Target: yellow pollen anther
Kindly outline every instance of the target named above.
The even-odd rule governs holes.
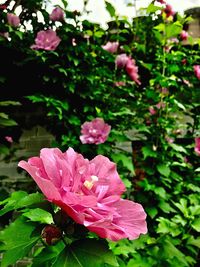
[[[87,189],[91,190],[94,184],[93,185],[93,181],[89,181],[87,179],[84,183],[84,185]]]

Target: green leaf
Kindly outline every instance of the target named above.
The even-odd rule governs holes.
[[[145,160],[147,157],[155,157],[153,158],[157,157],[157,152],[152,149],[152,148],[148,146],[144,146],[143,148],[142,146],[142,152]]]
[[[4,154],[5,155],[9,155],[10,151],[10,150],[7,146],[3,145],[0,145],[0,155]],[[0,210],[0,212],[1,212],[1,211]]]
[[[115,257],[115,256],[110,249],[109,251],[108,245],[103,241],[91,239],[84,239],[86,240],[82,240],[76,241],[64,250],[61,253],[56,260],[52,266],[53,267],[87,267],[101,267],[107,264],[111,266],[119,266]]]
[[[171,24],[166,25],[165,29],[166,31],[166,37],[169,38],[174,37],[181,33],[183,25],[182,27],[182,24],[178,21],[177,21],[172,24]]]
[[[158,25],[154,27],[154,29],[159,31],[160,32],[164,32],[165,28],[165,24],[163,23],[162,23],[158,24]]]
[[[151,208],[146,208],[146,210],[149,216],[153,219],[158,213],[158,212],[157,208],[153,207],[149,207]]]
[[[161,210],[166,213],[174,212],[175,210],[170,206],[168,202],[167,202],[162,199],[161,198],[158,205]]]
[[[40,203],[44,201],[44,196],[40,193],[34,193],[29,195],[25,192],[23,191],[17,191],[13,193],[12,192],[11,196],[3,201],[0,202],[1,205],[5,205],[0,211],[0,216],[12,210],[22,208],[38,203]]]
[[[155,13],[157,11],[163,9],[161,7],[155,6],[152,2],[147,8],[146,12],[149,13]]]
[[[97,38],[101,38],[104,34],[104,32],[102,31],[96,31],[94,34],[95,37]]]
[[[52,246],[49,246],[43,247],[43,249],[38,252],[40,253],[36,252],[36,255],[34,255],[34,256],[31,267],[51,266],[52,266],[52,262],[55,262],[60,253],[62,252],[65,247],[65,245],[63,241],[59,241],[58,243]]]
[[[26,192],[22,191],[16,191],[11,194],[11,196],[4,200],[0,202],[0,205],[5,205],[0,211],[0,216],[1,216],[10,211],[15,209],[15,207],[16,203],[28,195]]]
[[[4,230],[0,233],[0,242],[2,242],[0,245],[0,250],[5,251],[3,254],[2,263],[1,267],[7,267],[14,263],[18,260],[26,256],[31,249],[37,242],[39,238],[38,236],[31,237],[32,233],[35,229],[35,224],[27,222],[24,217],[21,216],[12,223]]]
[[[181,109],[184,111],[186,111],[186,109],[184,105],[176,100],[177,99],[174,99],[174,103]]]
[[[194,220],[191,225],[193,229],[197,231],[198,232],[200,232],[200,218],[198,218]]]
[[[163,217],[160,217],[156,220],[159,221],[158,227],[157,229],[157,233],[165,234],[169,234],[174,237],[179,235],[181,233],[181,229],[182,228],[178,227],[178,224],[167,219]]]
[[[124,167],[125,167],[130,171],[133,173],[134,173],[134,169],[132,161],[130,157],[124,154],[120,153],[116,154],[112,154],[111,156],[113,160],[117,163],[121,161]]]
[[[155,259],[154,259],[151,257],[145,257],[139,253],[134,253],[130,260],[128,262],[127,267],[148,267],[155,266]]]
[[[173,245],[170,240],[162,240],[162,246],[160,250],[159,249],[159,254],[161,258],[165,259],[169,259],[171,262],[175,262],[175,264],[173,266],[189,267],[189,265],[186,260],[185,258],[185,254],[184,254]]]
[[[168,177],[170,173],[170,169],[166,164],[162,163],[161,163],[156,166],[159,173],[166,177]]]
[[[106,9],[109,13],[111,17],[115,17],[115,12],[116,14],[114,6],[110,3],[106,1],[105,0]]]
[[[200,237],[196,238],[196,240],[193,236],[189,236],[191,237],[187,240],[187,244],[190,245],[192,245],[198,247],[200,250]]]
[[[44,196],[43,194],[36,192],[38,193],[33,193],[26,196],[22,198],[16,203],[15,207],[16,209],[25,207],[35,204],[41,203],[45,201]]]
[[[10,119],[0,118],[0,126],[7,126],[5,127],[12,126],[16,126],[17,124],[14,120]]]
[[[49,224],[53,223],[53,218],[51,214],[51,213],[48,212],[44,210],[39,208],[34,208],[36,209],[32,209],[24,213],[23,212],[23,216],[24,216],[30,219],[31,221],[44,223]]]
[[[176,207],[187,217],[188,217],[188,211],[189,211],[187,206],[188,202],[187,199],[183,198],[181,198],[180,201],[180,203],[177,203],[173,202]]]
[[[162,187],[156,187],[154,190],[156,194],[160,196],[160,197],[165,199],[166,197],[166,192],[164,188]]]
[[[7,100],[9,101],[0,101],[0,106],[5,106],[12,105],[17,106],[21,105],[21,103],[17,101],[11,101]]]

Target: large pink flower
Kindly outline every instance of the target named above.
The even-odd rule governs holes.
[[[63,21],[64,19],[64,14],[63,10],[59,7],[56,7],[56,9],[55,7],[49,17],[51,19],[49,20],[56,21]]]
[[[101,118],[96,118],[92,120],[93,121],[83,123],[83,124],[81,127],[81,134],[80,139],[83,144],[99,144],[104,143],[107,139],[111,129],[111,126],[104,122],[105,121]]]
[[[102,46],[103,49],[111,53],[115,53],[117,50],[119,46],[119,43],[117,42],[112,42],[108,41],[105,45]]]
[[[194,150],[199,157],[200,155],[200,137],[196,137],[195,140],[195,146]]]
[[[40,157],[33,157],[27,161],[20,161],[18,165],[29,173],[33,178],[41,190],[48,200],[62,208],[74,221],[87,227],[90,231],[94,232],[101,237],[116,241],[125,238],[134,239],[138,238],[140,234],[144,234],[147,232],[146,215],[141,205],[132,201],[120,198],[125,189],[125,187],[118,174],[116,169],[116,165],[107,158],[100,154],[90,161],[70,148],[64,154],[57,148],[43,148],[40,153]]]
[[[43,30],[38,32],[35,40],[35,44],[34,44],[30,47],[33,49],[40,50],[38,49],[49,50],[55,50],[59,44],[61,40],[56,34],[56,32],[50,29],[49,30],[43,31]]]
[[[195,74],[198,79],[200,80],[200,65],[195,65],[193,66],[194,72]]]
[[[12,13],[7,13],[7,18],[8,24],[14,27],[18,27],[20,23],[20,20],[18,16]]]

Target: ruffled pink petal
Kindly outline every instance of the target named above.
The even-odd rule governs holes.
[[[124,238],[127,238],[131,240],[138,238],[142,234],[147,234],[147,227],[145,219],[146,219],[146,214],[143,209],[141,205],[128,200],[121,200],[115,203],[115,205],[117,216],[110,217],[102,219],[96,222],[94,222],[87,226],[88,229],[103,238],[107,238],[113,241],[117,241]]]
[[[115,207],[117,208],[117,212],[119,213],[120,217],[116,218],[114,221],[115,224],[121,228],[129,239],[134,239],[138,238],[140,234],[145,234],[147,233],[146,214],[142,206],[142,205],[139,204],[132,201],[128,200],[121,199],[120,201],[115,203]]]
[[[34,166],[32,166],[28,163],[24,161],[20,161],[18,164],[18,166],[22,168],[28,172],[32,177],[35,181],[40,189],[46,197],[47,199],[51,201],[54,200],[60,200],[61,198],[59,193],[57,189],[54,185],[50,180],[45,179],[38,175],[38,168]]]
[[[116,165],[116,164],[112,162],[107,158],[101,155],[99,155],[94,158],[94,159],[90,161],[90,164],[93,164],[95,167],[95,173],[92,175],[96,175],[99,179],[97,186],[100,185],[108,185],[109,187],[108,192],[107,190],[107,195],[120,195],[126,190],[124,185],[117,172]]]

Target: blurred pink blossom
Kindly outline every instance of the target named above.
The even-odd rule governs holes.
[[[155,115],[159,109],[164,108],[165,108],[166,104],[164,102],[160,102],[156,104],[157,105],[151,106],[149,107],[149,111],[151,115]]]
[[[126,84],[126,83],[122,81],[118,81],[113,84],[116,86],[125,86]]]
[[[200,155],[200,137],[196,137],[195,140],[195,146],[194,150],[199,157]]]
[[[130,58],[128,58],[128,60],[126,64],[126,71],[132,80],[136,82],[136,83],[140,85],[141,83],[139,79],[138,71],[138,67],[135,64],[135,60]]]
[[[81,134],[80,139],[83,144],[99,144],[104,143],[107,139],[111,129],[111,126],[105,123],[103,119],[101,118],[96,118],[92,120],[93,121],[83,123],[81,127]]]
[[[189,87],[192,87],[192,85],[188,80],[184,79],[183,78],[183,83]]]
[[[99,155],[90,161],[70,148],[64,153],[57,148],[43,148],[40,152],[40,157],[32,157],[27,161],[20,161],[18,166],[26,170],[31,175],[47,199],[49,201],[57,205],[73,219],[77,223],[83,225],[102,238],[106,238],[115,241],[125,238],[132,240],[137,238],[142,234],[147,234],[146,214],[142,206],[132,201],[121,198],[125,190],[125,187],[117,172],[116,165],[105,156]]]
[[[181,31],[180,36],[181,40],[187,40],[188,38],[188,32],[184,30],[182,30],[182,33]]]
[[[198,79],[200,79],[200,65],[195,65],[193,66],[194,72],[195,74]]]
[[[30,47],[33,49],[40,50],[38,49],[49,50],[55,50],[59,44],[61,40],[56,34],[56,32],[50,29],[49,30],[43,31],[43,30],[38,32],[35,40],[35,44],[34,44]]]
[[[126,65],[128,61],[129,57],[124,53],[122,54],[120,54],[116,56],[115,63],[117,68],[124,68]]]
[[[5,136],[5,139],[8,141],[6,142],[13,143],[13,140],[11,136]]]
[[[59,7],[55,7],[49,17],[51,19],[49,20],[56,21],[60,21],[60,22],[64,21],[64,14],[63,10]]]
[[[138,68],[135,64],[135,60],[128,56],[124,53],[119,55],[118,55],[115,60],[115,64],[117,68],[125,68],[126,71],[130,78],[138,84],[140,85],[142,83],[139,81]]]
[[[163,10],[166,15],[167,18],[171,16],[174,16],[175,12],[176,11],[174,11],[172,6],[168,4],[166,4],[165,8],[163,9],[165,10]]]
[[[166,96],[170,93],[169,92],[168,88],[163,87],[162,89],[161,87],[161,94],[165,96]]]
[[[173,143],[174,142],[174,138],[167,136],[166,135],[165,140],[169,143]]]
[[[179,43],[179,42],[178,38],[173,37],[169,39],[169,43]]]
[[[149,109],[149,111],[151,115],[155,115],[157,112],[154,107],[150,106]]]
[[[18,27],[20,23],[20,20],[18,16],[12,13],[7,13],[7,18],[8,24],[14,27]]]
[[[164,102],[160,102],[155,105],[157,108],[157,109],[164,108],[165,108],[166,104]]]
[[[119,46],[119,43],[117,42],[112,42],[108,41],[105,45],[102,46],[103,49],[111,53],[115,53],[117,50]]]
[[[181,62],[183,65],[187,64],[187,58],[186,60],[185,58],[181,60]]]
[[[3,4],[0,5],[0,10],[5,10],[7,7],[7,5]]]
[[[0,32],[0,36],[5,37],[3,38],[8,39],[9,37],[9,33],[7,32]]]
[[[162,4],[166,4],[167,3],[163,0],[155,0],[158,2]]]

